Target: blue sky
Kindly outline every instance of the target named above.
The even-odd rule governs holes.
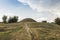
[[[2,21],[2,19],[1,19],[3,15],[7,15],[8,17],[11,16],[15,16],[13,15],[19,16],[20,21],[21,20],[25,18],[32,18],[36,20],[37,21],[39,21],[46,20],[50,22],[54,20],[56,17],[60,17],[60,0],[0,0],[0,21]]]

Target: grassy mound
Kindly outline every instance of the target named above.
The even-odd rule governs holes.
[[[30,18],[26,18],[20,21],[21,22],[36,22],[36,21]]]
[[[6,24],[0,23],[0,40],[60,40],[60,26],[55,24],[47,23],[43,23],[33,22],[29,22],[27,23],[16,23]],[[25,25],[26,24],[28,25]]]

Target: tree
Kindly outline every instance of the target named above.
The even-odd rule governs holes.
[[[55,21],[56,24],[60,25],[60,18],[56,18]]]
[[[12,23],[12,18],[11,16],[8,20],[8,23]]]
[[[7,16],[4,15],[2,18],[4,24],[5,23],[7,22]]]
[[[18,16],[14,16],[12,19],[12,22],[17,22],[18,20]]]
[[[15,17],[10,17],[8,21],[8,23],[16,23],[18,20],[18,16],[13,16]]]

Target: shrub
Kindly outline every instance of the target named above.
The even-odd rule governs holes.
[[[47,23],[47,21],[43,21],[41,22]]]
[[[56,18],[55,21],[56,24],[60,25],[60,18]]]

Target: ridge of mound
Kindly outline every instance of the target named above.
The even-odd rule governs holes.
[[[20,21],[21,22],[36,22],[36,21],[30,18],[26,18]]]

